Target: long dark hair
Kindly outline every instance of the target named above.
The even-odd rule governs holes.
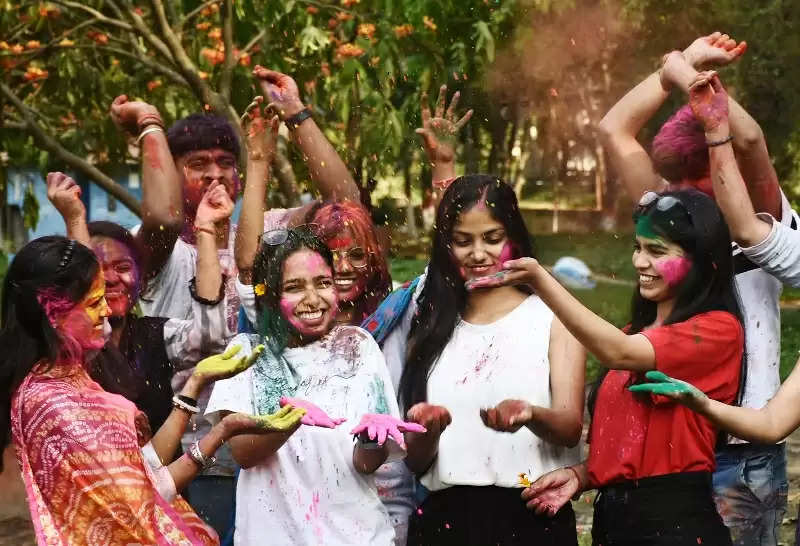
[[[99,265],[93,252],[85,246],[60,236],[46,236],[32,241],[23,247],[9,266],[3,285],[2,304],[2,329],[0,333],[0,386],[0,432],[3,448],[10,441],[10,406],[13,393],[38,362],[45,361],[54,362],[62,357],[67,348],[67,341],[51,322],[46,308],[40,301],[42,293],[75,304],[87,294],[99,271]]]
[[[445,192],[438,208],[431,255],[424,287],[418,300],[418,311],[412,322],[409,338],[406,363],[400,382],[400,393],[406,408],[426,399],[427,381],[431,369],[450,339],[459,317],[465,309],[467,297],[464,281],[452,257],[452,233],[461,213],[467,211],[483,199],[492,218],[502,224],[515,250],[515,257],[534,257],[532,241],[520,213],[516,196],[512,188],[496,177],[488,175],[466,175],[456,179]],[[529,293],[526,287],[519,288]]]
[[[333,264],[332,252],[319,238],[304,227],[300,226],[289,230],[288,237],[284,243],[277,245],[263,243],[255,258],[252,275],[252,280],[256,293],[257,328],[262,337],[267,348],[276,359],[280,359],[294,330],[290,323],[281,315],[279,304],[282,292],[284,263],[292,254],[304,248],[308,249],[319,254],[332,270]]]
[[[642,217],[648,217],[653,230],[658,235],[680,246],[692,262],[692,267],[677,291],[674,308],[662,324],[667,325],[685,321],[699,314],[712,311],[726,311],[734,315],[743,324],[743,319],[734,282],[734,270],[729,229],[715,201],[704,193],[694,190],[682,190],[662,193],[661,197],[670,196],[681,202],[666,210],[659,210],[655,203],[634,212],[634,222],[638,222]],[[632,294],[630,334],[638,333],[655,321],[658,303],[642,298],[638,284]],[[604,373],[591,392],[588,406],[592,413],[598,387],[604,377]],[[746,376],[746,359],[743,352],[740,385],[740,395]]]

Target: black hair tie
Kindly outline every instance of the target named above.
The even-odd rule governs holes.
[[[57,271],[58,272],[62,271],[69,263],[73,254],[76,242],[75,240],[70,240],[68,243],[60,262]]]

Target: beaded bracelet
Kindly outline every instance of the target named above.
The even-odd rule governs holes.
[[[176,395],[172,399],[173,407],[183,410],[191,414],[199,414],[200,410],[196,405],[191,405],[182,400]]]

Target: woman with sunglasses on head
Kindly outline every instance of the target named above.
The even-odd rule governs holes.
[[[551,470],[580,460],[578,445],[582,428],[584,351],[540,299],[526,285],[467,290],[476,279],[496,275],[506,260],[533,255],[530,237],[521,216],[513,189],[495,177],[485,175],[469,175],[457,178],[444,193],[437,215],[432,252],[427,274],[412,322],[407,359],[399,390],[409,419],[425,426],[427,433],[409,435],[407,464],[431,493],[411,518],[408,543],[470,545],[499,544],[577,545],[574,513],[568,502],[552,520],[529,512],[521,500],[521,473],[535,478]]]
[[[109,307],[106,302],[104,276],[92,250],[65,237],[51,236],[34,240],[21,249],[9,267],[3,286],[0,368],[0,431],[3,447],[13,438],[39,545],[139,544],[181,545],[218,544],[217,534],[204,524],[177,493],[208,464],[221,444],[238,434],[267,434],[296,426],[305,410],[284,409],[279,415],[256,417],[234,413],[218,424],[185,455],[167,466],[161,466],[159,450],[166,445],[176,445],[190,414],[198,411],[178,395],[174,410],[149,443],[145,438],[144,415],[124,397],[106,392],[87,375],[92,354],[103,348]],[[185,389],[237,373],[251,364],[252,358],[234,357],[234,351],[199,362]]]
[[[419,425],[401,422],[391,382],[380,348],[368,333],[351,325],[336,325],[338,299],[334,283],[333,254],[308,225],[265,232],[253,269],[259,334],[239,334],[230,345],[242,345],[245,356],[259,342],[267,346],[252,368],[230,380],[216,383],[206,412],[213,421],[241,408],[278,408],[286,403],[308,410],[302,422],[306,425],[275,438],[244,437],[230,441],[233,456],[242,467],[237,486],[235,544],[259,544],[267,537],[274,544],[372,544],[386,546],[393,544],[394,532],[370,475],[392,455],[403,456],[405,430],[424,431]],[[354,447],[353,433],[359,437]]]
[[[731,538],[713,503],[711,476],[715,466],[714,449],[718,433],[709,421],[665,398],[630,392],[629,387],[642,380],[646,371],[656,370],[694,383],[711,398],[730,404],[736,399],[743,373],[744,334],[734,285],[729,231],[713,199],[693,189],[662,194],[646,193],[634,215],[636,229],[632,262],[640,277],[633,297],[631,322],[622,332],[583,306],[532,258],[507,261],[501,276],[487,281],[487,285],[531,285],[569,331],[609,369],[594,394],[589,457],[583,463],[552,471],[538,479],[521,495],[534,512],[551,514],[584,490],[598,488],[593,521],[593,545],[731,545]]]

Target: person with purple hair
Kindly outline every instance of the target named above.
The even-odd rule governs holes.
[[[730,133],[720,140],[708,135],[688,104],[680,108],[661,128],[653,140],[649,155],[635,137],[665,102],[674,87],[687,92],[698,75],[697,67],[711,65],[723,66],[738,59],[748,47],[745,42],[737,42],[725,34],[716,33],[696,39],[684,52],[674,51],[664,56],[662,66],[618,101],[600,122],[599,129],[613,169],[635,202],[646,192],[694,188],[714,197],[708,150],[730,144],[755,212],[768,214],[787,227],[797,228],[796,216],[782,192],[761,130],[756,121],[733,99],[728,98]],[[717,507],[736,545],[776,545],[780,526],[787,504],[786,456],[784,443],[762,445],[731,438],[717,450],[713,485]],[[741,237],[741,232],[732,229],[735,278],[745,322],[747,374],[737,404],[746,408],[761,409],[779,389],[780,329],[779,299],[783,287],[780,281],[751,261],[739,246],[748,247],[754,244]],[[720,203],[726,222],[731,223],[730,212]]]

